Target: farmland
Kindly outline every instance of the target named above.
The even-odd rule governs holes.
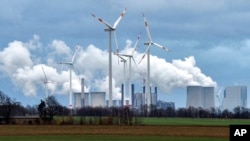
[[[142,121],[145,125],[186,125],[195,126],[193,125],[200,126],[228,126],[232,124],[250,124],[250,119],[234,119],[216,118],[143,118]]]
[[[143,141],[152,140],[190,141],[199,140],[204,141],[209,140],[220,141],[224,141],[228,140],[229,134],[229,124],[245,124],[250,123],[250,120],[228,119],[202,119],[180,118],[142,118],[144,125],[138,126],[128,126],[106,125],[0,125],[0,140],[10,140],[21,141],[25,140],[48,141],[53,141],[57,140],[64,141],[68,141],[73,139],[82,141],[89,140],[116,140],[120,141],[131,140],[145,140]]]
[[[160,139],[164,140],[169,139],[174,137],[179,140],[188,140],[186,139],[194,140],[194,138],[201,140],[202,139],[206,140],[207,139],[223,140],[227,139],[229,131],[228,127],[224,126],[217,127],[215,126],[100,126],[102,125],[97,126],[93,125],[89,126],[75,125],[24,125],[26,126],[20,125],[5,125],[0,127],[0,133],[1,135],[0,140],[13,140],[17,141],[22,140],[45,140],[47,137],[47,140],[71,140],[72,138],[75,140],[83,140],[87,139],[92,140],[110,140],[111,138],[115,140],[126,140],[130,137],[130,140],[145,140],[144,137],[148,140],[160,140]]]

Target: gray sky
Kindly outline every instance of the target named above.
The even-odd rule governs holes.
[[[127,8],[126,14],[119,24],[116,31],[118,41],[120,50],[126,52],[132,51],[128,48],[133,45],[140,31],[142,34],[137,52],[138,60],[145,50],[143,43],[147,40],[146,32],[143,21],[142,14],[143,12],[147,19],[152,37],[154,41],[169,48],[171,52],[167,53],[158,48],[151,48],[151,54],[156,57],[156,61],[152,67],[156,68],[160,65],[159,72],[166,70],[163,76],[153,76],[161,78],[158,82],[153,79],[154,85],[168,85],[168,87],[163,86],[159,86],[165,100],[170,100],[176,102],[177,106],[185,106],[185,85],[180,83],[192,84],[194,81],[189,80],[191,76],[194,78],[194,72],[198,70],[197,79],[204,79],[196,82],[203,85],[209,77],[211,83],[215,83],[219,86],[240,85],[250,85],[249,74],[250,67],[248,64],[250,49],[250,30],[248,27],[250,24],[250,2],[246,0],[170,0],[136,0],[138,1],[130,0],[107,0],[103,1],[97,0],[69,0],[57,1],[45,0],[41,1],[35,0],[19,0],[17,1],[1,0],[0,5],[0,54],[1,58],[0,65],[0,79],[6,83],[0,85],[0,89],[23,103],[27,104],[34,99],[40,99],[44,90],[41,82],[43,78],[39,65],[44,64],[48,71],[48,75],[57,76],[63,79],[50,78],[58,83],[55,85],[51,84],[50,89],[52,93],[58,93],[62,97],[66,94],[68,68],[64,66],[60,66],[56,63],[71,58],[77,44],[81,46],[82,49],[78,57],[75,76],[76,78],[80,75],[86,77],[89,89],[105,90],[105,88],[93,88],[93,85],[105,83],[107,70],[103,69],[107,66],[107,52],[108,34],[103,31],[104,26],[91,16],[91,12],[112,24],[117,18],[123,9]],[[122,65],[119,65],[118,71],[114,73],[114,78],[117,83],[116,89],[123,79],[118,77],[122,70]],[[34,75],[32,80],[27,81],[22,72],[30,72],[32,75],[39,71],[38,75]],[[139,83],[139,76],[135,74],[134,79],[135,83]],[[86,61],[86,58],[91,60],[94,55],[94,62]],[[94,63],[103,63],[103,65],[97,65],[93,66]],[[29,78],[31,78],[31,74],[26,74]],[[144,70],[143,64],[140,71]],[[172,74],[173,69],[177,72]],[[155,69],[155,73],[158,74],[157,69]],[[68,99],[65,95],[63,99]],[[102,61],[101,57],[106,59]],[[119,88],[114,90],[118,92]],[[182,98],[180,101],[175,100]],[[184,68],[185,65],[190,66]]]

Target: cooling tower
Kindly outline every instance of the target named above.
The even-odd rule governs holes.
[[[105,107],[105,92],[91,92],[91,106],[94,107]]]
[[[222,104],[222,108],[225,109],[229,109],[227,110],[234,111],[232,110],[236,107],[242,107],[247,108],[247,87],[245,86],[228,86],[230,87],[226,87],[224,92],[224,96]]]
[[[214,100],[214,87],[210,87],[194,86],[187,86],[187,99],[186,108],[191,107],[200,108],[198,107],[205,109],[209,109],[213,107],[215,107]]]
[[[82,93],[78,92],[80,93],[74,93],[74,107],[77,109],[87,106],[89,106],[89,94],[88,93],[84,93],[83,98],[82,97]]]

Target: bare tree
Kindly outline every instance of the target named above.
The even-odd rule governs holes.
[[[0,116],[2,116],[6,124],[9,124],[10,122],[10,117],[15,115],[17,113],[15,113],[17,110],[19,106],[20,108],[20,102],[15,102],[17,101],[13,100],[8,96],[1,91],[0,92]]]
[[[45,121],[49,120],[50,123],[53,119],[53,118],[56,114],[60,114],[60,112],[62,108],[62,107],[59,103],[54,96],[50,96],[46,98],[45,101],[41,100],[40,104],[38,106],[38,110],[41,120],[42,118],[44,122]]]
[[[61,106],[54,96],[50,96],[46,98],[46,103],[45,101],[46,105],[46,109],[48,116],[48,117],[50,120],[51,121],[52,121],[54,116],[58,113],[58,111]]]

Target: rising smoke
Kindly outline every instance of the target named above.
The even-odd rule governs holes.
[[[49,82],[48,85],[49,94],[68,94],[69,88],[69,67],[60,65],[59,66],[58,62],[70,61],[75,48],[71,48],[64,42],[60,40],[53,40],[48,46],[43,46],[39,39],[39,36],[34,35],[33,39],[27,42],[14,41],[8,44],[0,53],[0,71],[8,77],[13,83],[17,87],[22,90],[23,94],[27,96],[36,96],[39,88],[44,88],[44,75],[41,67],[43,66],[47,78]],[[177,87],[183,87],[190,85],[215,86],[217,84],[211,78],[202,73],[200,69],[196,65],[195,58],[192,56],[184,58],[184,60],[179,59],[168,62],[164,59],[151,55],[151,81],[154,86],[158,86],[161,91],[166,93]],[[108,91],[108,52],[100,49],[92,45],[86,47],[82,47],[77,54],[72,75],[73,91],[80,91],[81,87],[80,78],[85,78],[85,91]],[[120,99],[120,86],[124,79],[123,76],[123,64],[118,59],[114,54],[113,59],[113,99]],[[145,58],[137,68],[132,62],[132,81],[140,81],[145,76],[146,68],[146,60]],[[131,54],[132,50],[131,41],[127,40],[125,49],[121,50],[122,53]],[[136,51],[133,56],[137,62],[142,57],[142,53]]]

